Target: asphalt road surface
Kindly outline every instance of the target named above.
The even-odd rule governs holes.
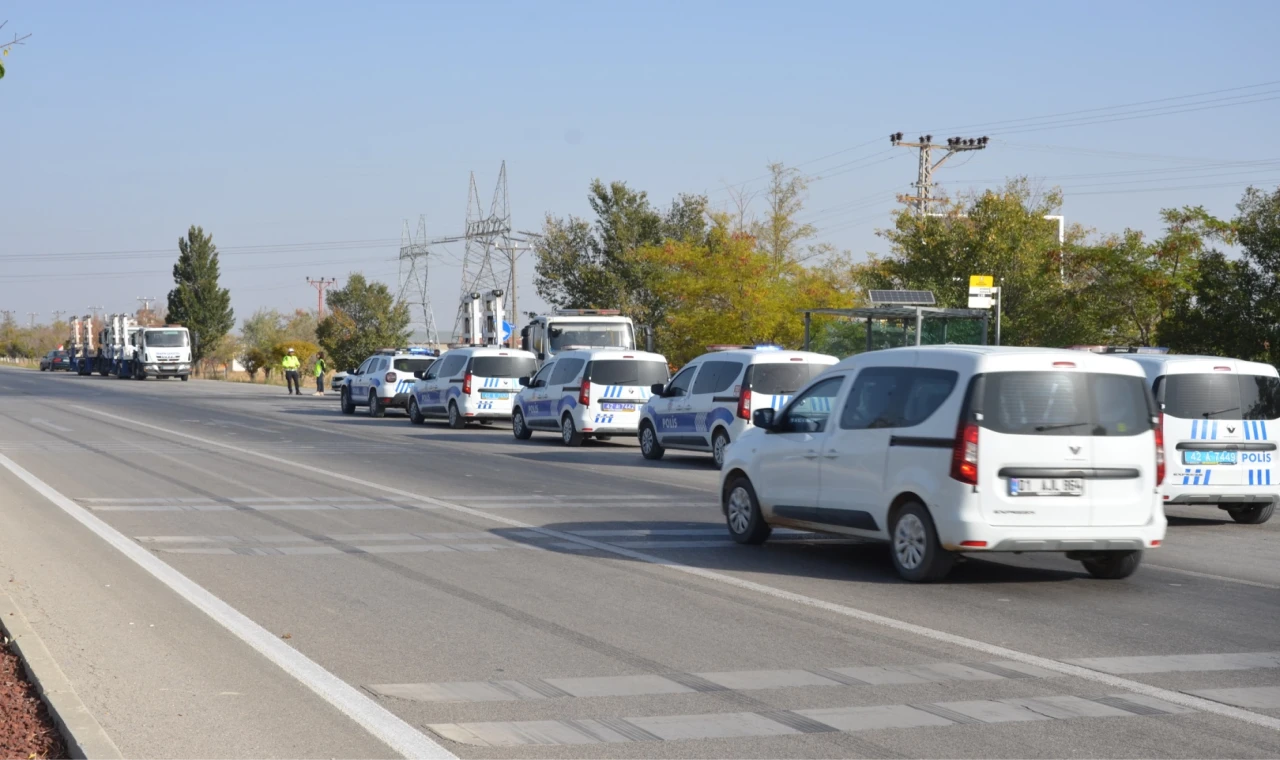
[[[763,547],[737,547],[724,530],[710,457],[672,454],[659,463],[643,460],[634,441],[595,442],[570,450],[546,433],[520,443],[501,424],[453,431],[438,422],[416,427],[395,411],[383,419],[340,415],[336,397],[288,397],[279,388],[206,382],[132,381],[0,369],[0,581],[24,610],[94,716],[126,756],[465,757],[1276,757],[1280,752],[1280,522],[1240,527],[1214,511],[1174,510],[1166,544],[1128,581],[1094,581],[1075,563],[1053,555],[968,559],[942,585],[909,585],[896,580],[883,546],[784,531]]]

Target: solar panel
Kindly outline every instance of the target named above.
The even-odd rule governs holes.
[[[932,306],[936,304],[935,296],[931,291],[911,290],[869,290],[868,295],[872,305],[907,305]]]

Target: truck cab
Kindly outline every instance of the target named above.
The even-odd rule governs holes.
[[[521,332],[521,348],[534,354],[540,367],[553,360],[559,353],[570,350],[593,348],[609,348],[636,350],[635,327],[630,317],[622,316],[618,310],[595,309],[561,309],[549,315],[536,316]]]
[[[129,339],[132,349],[132,374],[135,379],[180,377],[184,381],[189,378],[192,361],[192,347],[189,331],[185,327],[169,325],[161,327],[139,327],[130,329]]]

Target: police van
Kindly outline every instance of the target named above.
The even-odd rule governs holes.
[[[749,428],[753,410],[765,408],[779,409],[789,401],[792,393],[839,360],[833,356],[801,351],[788,351],[772,345],[752,346],[708,346],[709,352],[689,362],[666,386],[652,388],[656,395],[642,408],[638,434],[642,456],[652,460],[663,458],[666,449],[710,452],[717,466],[722,466],[726,447]]]
[[[566,446],[578,446],[590,435],[605,441],[615,435],[636,436],[641,408],[650,397],[652,386],[666,384],[669,374],[667,360],[659,354],[627,349],[595,349],[564,350],[542,367],[535,376],[521,378],[522,389],[516,398],[511,414],[514,437],[527,441],[535,430],[556,431]]]
[[[1161,491],[1165,505],[1210,506],[1226,511],[1238,524],[1261,524],[1272,516],[1280,491],[1280,473],[1276,472],[1277,444],[1280,440],[1280,374],[1269,364],[1214,357],[1126,355],[1142,367],[1161,410],[1165,459],[1170,470]]]
[[[445,418],[452,429],[459,429],[474,421],[490,424],[496,420],[511,420],[513,396],[520,390],[516,379],[532,374],[536,367],[536,358],[531,352],[497,346],[479,346],[450,350],[431,366],[413,386],[408,403],[409,418],[415,424],[422,424],[428,418]]]
[[[437,361],[432,350],[421,348],[405,349],[385,349],[368,358],[356,369],[346,373],[339,391],[342,414],[353,414],[357,406],[364,406],[372,417],[383,417],[388,408],[406,408],[417,374],[424,371]]]

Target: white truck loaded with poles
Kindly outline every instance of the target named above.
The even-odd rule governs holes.
[[[534,353],[540,366],[552,361],[557,353],[568,350],[590,348],[616,348],[628,350],[636,350],[636,327],[631,319],[614,309],[559,309],[550,314],[537,316],[521,330],[521,348]],[[652,352],[653,348],[652,331],[646,327],[640,327],[645,336],[646,350]]]
[[[172,325],[151,327],[139,325],[132,314],[111,314],[102,321],[102,327],[95,332],[93,316],[72,319],[68,349],[72,356],[73,365],[80,375],[97,374],[136,379],[180,377],[184,382],[189,379],[192,366],[192,340],[187,327]]]

